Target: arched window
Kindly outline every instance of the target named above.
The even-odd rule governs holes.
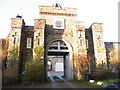
[[[49,50],[68,50],[68,48],[66,44],[62,41],[58,41],[54,42],[50,45]]]

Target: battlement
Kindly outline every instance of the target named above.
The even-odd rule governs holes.
[[[43,28],[45,27],[45,23],[46,23],[45,19],[34,19],[34,29],[38,29]]]
[[[11,27],[14,28],[22,28],[25,24],[24,20],[21,18],[11,18]]]
[[[85,23],[80,21],[76,21],[76,26],[77,30],[82,31],[80,30],[85,30]]]
[[[98,31],[103,31],[103,23],[94,22],[90,27],[91,30]]]

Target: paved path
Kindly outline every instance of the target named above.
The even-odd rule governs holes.
[[[37,87],[40,88],[99,88],[95,86],[90,86],[82,84],[77,84],[70,82],[66,81],[64,82],[51,82],[50,84],[43,86]]]
[[[48,84],[41,86],[14,86],[4,87],[7,88],[98,88],[100,87],[86,85],[84,84],[78,84],[67,81],[62,81],[64,82],[51,82]],[[4,90],[4,89],[3,88],[3,90]]]

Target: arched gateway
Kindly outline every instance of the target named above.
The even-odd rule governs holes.
[[[61,71],[65,72],[62,74],[69,80],[75,79],[72,77],[78,78],[79,75],[80,77],[78,70],[79,72],[77,65],[78,67],[77,59],[79,58],[77,58],[79,54],[84,55],[82,54],[87,55],[86,42],[85,32],[85,28],[84,25],[79,22],[76,21],[77,12],[76,8],[64,8],[64,9],[58,6],[55,5],[51,6],[40,6],[40,18],[42,19],[36,19],[35,22],[35,27],[34,29],[36,30],[34,36],[34,40],[38,40],[35,42],[38,43],[38,41],[42,41],[40,42],[41,46],[43,42],[44,45],[45,53],[44,59],[45,63],[45,69],[48,75],[48,66],[49,68],[49,72],[51,71],[58,72],[56,71]],[[51,64],[47,65],[48,63],[48,59]],[[39,34],[40,32],[40,36]],[[58,62],[57,60],[58,58]],[[43,37],[40,37],[41,36]]]
[[[47,59],[46,59],[48,63],[47,64],[47,74],[53,73],[51,74],[54,76],[57,74],[55,73],[59,73],[59,75],[63,76],[67,79],[69,80],[73,78],[73,73],[72,75],[73,70],[73,66],[72,53],[72,48],[70,44],[66,41],[60,40],[54,40],[48,44],[47,51]],[[50,64],[49,61],[53,62]],[[50,67],[51,69],[51,70],[49,69]]]

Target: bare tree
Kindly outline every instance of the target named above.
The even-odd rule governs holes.
[[[116,49],[114,49],[110,51],[109,56],[110,54],[110,59],[111,69],[113,69],[113,71],[118,69],[119,67],[120,69],[120,56],[119,58],[120,54],[120,50]]]
[[[1,51],[2,63],[2,67],[5,68],[6,68],[7,57],[8,53],[7,49],[8,49],[9,40],[7,39],[1,39],[1,49],[0,47]]]

